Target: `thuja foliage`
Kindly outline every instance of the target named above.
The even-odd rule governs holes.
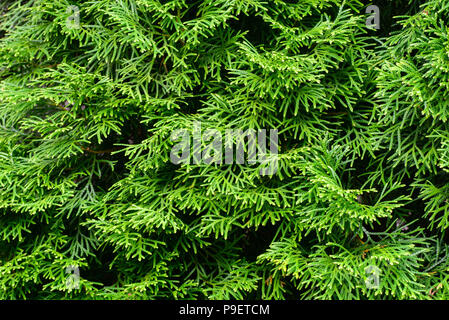
[[[449,225],[449,104],[449,4],[446,0],[422,1],[379,1],[381,25],[379,30],[366,27],[366,4],[356,0],[196,0],[70,0],[1,0],[0,16],[0,299],[449,299],[448,229]],[[260,176],[260,164],[173,164],[170,160],[173,129],[192,129],[197,122],[205,129],[276,129],[280,132],[277,174]],[[67,281],[74,267],[80,272],[76,287]],[[75,6],[79,12],[79,25],[72,25]],[[372,270],[376,270],[379,282],[373,286]]]

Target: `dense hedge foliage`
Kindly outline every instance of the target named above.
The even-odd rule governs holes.
[[[449,2],[445,0],[413,1],[377,1],[381,17],[380,30],[367,27],[366,3],[355,0],[165,0],[1,0],[0,17],[0,299],[449,299],[448,229],[449,221]],[[278,171],[273,175],[261,176],[259,164],[175,164],[170,161],[173,129],[191,129],[200,122],[202,129],[277,129],[279,133]]]

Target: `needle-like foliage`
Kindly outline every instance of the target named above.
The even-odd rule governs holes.
[[[1,0],[0,11],[0,299],[449,299],[449,268],[446,232],[449,226],[449,37],[449,3],[445,0],[413,1],[380,1],[381,29],[367,27],[366,3],[356,0],[191,0],[29,0],[19,1]],[[260,175],[262,164],[188,163],[175,164],[171,161],[172,133],[180,128],[193,135],[198,123],[203,131],[211,128],[225,135],[226,129],[276,129],[280,133],[277,173]]]

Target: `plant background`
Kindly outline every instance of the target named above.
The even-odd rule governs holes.
[[[447,299],[449,295],[448,276],[448,246],[449,206],[448,153],[449,41],[448,37],[449,5],[448,1],[401,1],[271,0],[97,0],[85,1],[45,0],[1,1],[0,15],[0,299]],[[280,139],[279,170],[275,176],[260,177],[258,165],[175,165],[170,162],[171,131],[181,128],[192,129],[195,122],[222,131],[228,128],[278,128]],[[365,7],[371,3],[380,7],[381,25],[379,30],[367,29]],[[80,9],[79,29],[67,22],[73,15],[72,5]],[[369,287],[372,267],[379,268],[379,287]],[[74,265],[79,271],[79,280],[73,272]]]

